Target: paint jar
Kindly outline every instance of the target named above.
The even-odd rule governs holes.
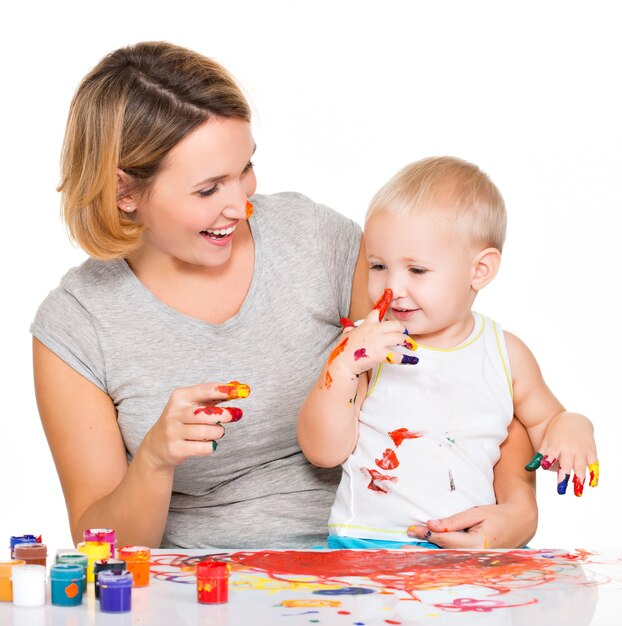
[[[197,586],[198,602],[204,604],[219,604],[228,602],[228,590],[229,568],[226,563],[207,559],[198,563],[196,568]]]
[[[100,610],[104,612],[115,613],[131,611],[131,592],[133,581],[132,574],[126,570],[105,570],[98,573],[98,581],[100,593]]]
[[[96,560],[108,559],[110,556],[110,544],[103,542],[79,542],[76,549],[88,557],[87,572],[87,582],[94,582],[93,565]]]
[[[11,577],[13,589],[13,602],[14,606],[25,607],[33,607],[45,605],[46,575],[46,568],[42,565],[35,565],[25,564],[18,567],[13,567],[11,573]]]
[[[53,605],[64,606],[77,606],[81,604],[83,599],[84,575],[84,570],[83,566],[78,564],[74,565],[63,563],[53,564],[50,571],[51,591],[51,601]]]
[[[86,591],[87,583],[87,579],[86,577],[88,565],[88,559],[87,555],[76,551],[67,551],[56,554],[56,564],[67,564],[81,567],[83,571],[83,579],[82,590],[83,596]]]
[[[10,547],[11,559],[14,559],[14,549],[16,545],[23,543],[41,543],[41,536],[37,537],[33,535],[28,534],[20,536],[10,536]]]
[[[19,566],[26,564],[23,560],[11,560],[9,561],[0,561],[0,601],[11,602],[13,599],[11,576],[12,567]]]
[[[110,544],[110,558],[115,558],[116,538],[116,533],[114,529],[106,528],[95,528],[93,529],[88,529],[83,532],[83,541],[88,542],[102,542]]]
[[[94,579],[95,597],[98,598],[100,594],[98,574],[102,571],[115,570],[123,571],[127,569],[126,562],[119,559],[106,559],[102,560],[94,561]]]
[[[127,566],[127,570],[131,572],[134,580],[133,586],[138,587],[147,586],[149,583],[149,572],[151,551],[149,547],[141,546],[125,546],[118,549],[118,557],[126,562]]]
[[[40,543],[20,543],[15,545],[14,552],[14,558],[25,561],[26,564],[31,565],[40,565],[47,566],[47,545]]]

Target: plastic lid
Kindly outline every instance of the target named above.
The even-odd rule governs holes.
[[[151,548],[144,546],[124,546],[118,549],[118,555],[122,558],[125,556],[138,559],[141,558],[149,558],[151,553]]]
[[[83,533],[84,541],[115,541],[116,535],[115,530],[110,528],[94,528],[90,529],[86,529]]]
[[[34,565],[26,564],[18,567],[14,567],[11,572],[11,580],[14,582],[45,582],[46,574],[46,568],[42,565]]]
[[[14,546],[14,555],[19,558],[43,558],[47,556],[47,545],[40,543],[21,543]]]
[[[113,587],[117,588],[126,587],[131,587],[133,583],[133,576],[130,571],[113,569],[114,570],[105,570],[98,573],[98,582],[100,587]]]
[[[65,563],[73,565],[78,565],[86,567],[88,563],[88,557],[85,553],[76,552],[74,553],[70,553],[58,554],[56,557],[56,563]]]
[[[125,561],[118,559],[105,559],[95,561],[93,566],[95,574],[101,571],[110,570],[125,570],[127,567]]]
[[[75,565],[64,563],[57,563],[50,568],[50,578],[53,580],[74,580],[81,579],[84,575],[84,568],[80,565]]]
[[[0,561],[0,576],[6,576],[10,575],[10,573],[13,567],[19,565],[24,565],[26,561],[20,560],[10,560],[8,561]]]
[[[40,536],[39,538],[33,535],[27,534],[28,535],[16,536],[10,536],[10,546],[12,550],[15,545],[22,543],[40,543]]]
[[[228,564],[224,562],[208,559],[201,561],[197,564],[197,577],[223,576],[228,575],[229,569]]]

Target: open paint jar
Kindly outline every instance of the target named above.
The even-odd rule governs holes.
[[[149,547],[141,546],[125,546],[118,549],[118,558],[126,562],[127,568],[132,574],[135,588],[149,585],[150,569],[150,561],[151,551]]]
[[[100,608],[101,612],[114,613],[127,612],[131,610],[131,593],[133,581],[131,572],[125,570],[105,570],[98,573],[98,579],[100,598]]]
[[[197,588],[197,598],[199,603],[206,604],[219,604],[228,602],[228,596],[229,568],[227,563],[207,559],[198,563],[196,568]]]
[[[82,603],[83,595],[83,588],[85,583],[83,566],[78,564],[73,565],[65,563],[57,563],[52,566],[50,571],[51,593],[51,600],[53,605],[64,606],[77,606]]]

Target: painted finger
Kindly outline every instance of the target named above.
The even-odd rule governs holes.
[[[248,200],[246,201],[245,210],[245,217],[247,221],[251,216],[252,216],[254,211],[254,207],[252,203]]]
[[[541,462],[544,456],[540,453],[538,451],[531,460],[525,467],[524,469],[528,471],[535,471],[541,466]]]
[[[340,319],[340,323],[344,331],[345,330],[350,328],[354,328],[355,326],[354,322],[348,318],[344,317],[343,317],[341,318]]]
[[[573,477],[574,496],[581,497],[583,493],[585,478],[581,479],[580,477],[575,474]]]
[[[234,380],[235,381],[231,381],[225,385],[218,386],[217,389],[219,392],[227,394],[227,399],[245,398],[249,396],[251,390],[249,386]]]
[[[562,479],[558,482],[557,487],[557,493],[560,495],[564,495],[566,492],[570,476],[570,474],[566,473]]]
[[[379,321],[382,321],[384,317],[392,299],[393,294],[391,289],[385,289],[383,295],[379,299],[374,305],[373,309],[378,310],[379,316]]]
[[[404,333],[406,336],[402,344],[403,346],[404,347],[412,351],[415,351],[418,347],[416,343],[408,334],[408,330],[406,329],[405,328]]]
[[[207,406],[199,407],[194,412],[194,416],[202,413],[208,415],[214,415],[219,416],[218,420],[214,423],[219,423],[223,421],[230,422],[237,422],[242,418],[243,414],[242,409],[235,407],[222,407],[209,405]],[[229,415],[229,419],[219,419],[223,417],[227,418]]]
[[[594,487],[598,486],[599,478],[599,465],[598,460],[588,465],[588,470],[590,474],[590,479],[589,486]]]
[[[544,455],[544,456],[541,462],[541,468],[545,470],[550,470],[557,460],[554,456]]]
[[[414,356],[405,355],[398,353],[389,352],[385,358],[386,362],[392,364],[409,364],[413,365],[418,363],[419,361],[418,357]]]

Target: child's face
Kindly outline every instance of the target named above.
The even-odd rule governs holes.
[[[442,339],[460,331],[471,319],[471,307],[477,291],[472,286],[475,269],[475,259],[478,253],[469,236],[441,216],[425,215],[412,215],[405,217],[398,217],[378,212],[367,221],[364,234],[369,265],[369,297],[375,302],[382,294],[384,289],[389,288],[393,291],[393,299],[386,317],[402,322],[411,335]]]

